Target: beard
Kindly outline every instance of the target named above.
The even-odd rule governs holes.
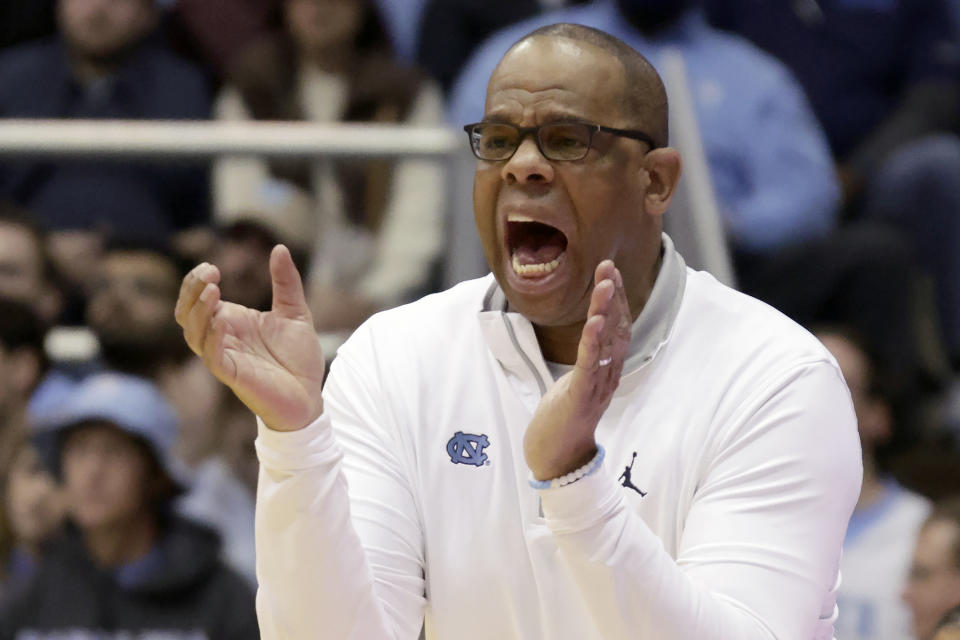
[[[182,363],[191,353],[185,342],[175,329],[144,335],[139,335],[129,332],[95,331],[100,347],[100,354],[104,363],[108,368],[121,372],[153,379],[167,366]]]

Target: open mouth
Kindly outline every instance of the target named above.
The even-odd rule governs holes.
[[[567,237],[558,229],[546,224],[530,220],[511,220],[507,222],[506,239],[511,258],[511,265],[516,274],[525,278],[536,278],[546,276],[557,269],[567,246]]]

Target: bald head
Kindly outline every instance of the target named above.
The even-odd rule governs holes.
[[[515,43],[505,57],[515,48],[534,38],[555,38],[588,44],[601,49],[618,61],[623,70],[624,80],[622,93],[619,97],[621,110],[628,125],[644,130],[652,137],[657,147],[668,146],[668,106],[665,88],[658,73],[644,56],[622,41],[600,30],[578,24],[560,23],[542,27],[528,34]]]

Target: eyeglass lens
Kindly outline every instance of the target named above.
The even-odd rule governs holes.
[[[591,126],[577,123],[551,123],[540,126],[537,130],[538,143],[541,151],[549,160],[577,160],[585,157],[590,147],[592,131]],[[477,125],[473,129],[471,137],[476,154],[481,158],[487,160],[503,160],[511,157],[521,143],[520,131],[513,125],[490,123]]]

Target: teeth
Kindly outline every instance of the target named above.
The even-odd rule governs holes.
[[[523,276],[542,275],[550,273],[556,269],[559,265],[559,257],[547,263],[533,264],[527,264],[525,265],[520,263],[518,258],[515,254],[512,258],[512,266],[516,274]]]
[[[534,219],[524,215],[516,214],[510,214],[507,218],[507,222],[534,222]]]

